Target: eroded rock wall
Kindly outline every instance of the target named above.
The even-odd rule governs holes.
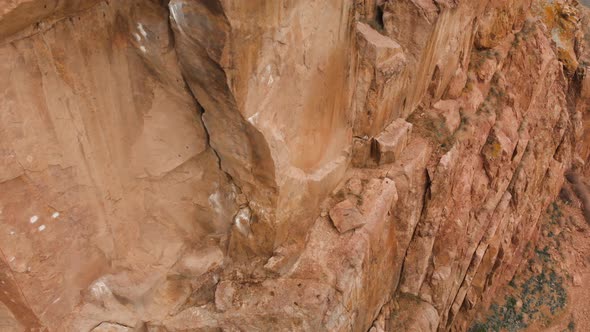
[[[573,159],[587,160],[586,146],[580,143],[588,94],[583,29],[576,1],[341,0],[237,1],[224,0],[18,1],[0,4],[0,71],[7,78],[0,83],[0,248],[1,316],[16,329],[183,331],[187,330],[310,331],[466,331],[476,308],[486,304],[495,289],[512,278],[528,243],[535,240],[539,215],[556,194]]]
[[[2,276],[2,300],[24,327],[45,326],[52,330],[87,330],[104,319],[134,326],[138,317],[128,314],[121,301],[141,307],[146,320],[166,312],[156,308],[163,305],[173,310],[179,303],[158,294],[175,283],[167,277],[181,272],[170,272],[187,259],[190,273],[201,273],[222,264],[227,236],[235,204],[231,197],[235,191],[226,175],[221,171],[199,116],[200,110],[186,87],[177,63],[172,36],[169,31],[167,9],[148,2],[100,3],[80,14],[57,22],[46,30],[5,43],[0,50],[3,74],[0,103],[2,160],[0,169]],[[119,288],[117,301],[110,290]]]

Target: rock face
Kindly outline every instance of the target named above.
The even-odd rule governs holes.
[[[496,288],[512,279],[528,242],[534,241],[540,214],[560,190],[564,172],[576,161],[589,159],[583,124],[590,94],[582,11],[574,0],[471,0],[294,0],[290,1],[174,0],[87,1],[13,0],[0,3],[0,89],[0,326],[6,330],[97,331],[214,331],[218,330],[277,331],[466,331],[478,305],[485,305]]]

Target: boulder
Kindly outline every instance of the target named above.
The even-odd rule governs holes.
[[[334,225],[340,233],[344,233],[357,228],[363,226],[365,222],[364,218],[362,214],[354,203],[347,199],[337,204],[330,210],[329,214],[332,221]]]
[[[372,153],[374,158],[378,164],[386,164],[391,163],[399,159],[408,143],[412,129],[412,125],[402,119],[398,119],[393,122],[380,134],[376,137],[374,139],[372,147],[373,149]]]

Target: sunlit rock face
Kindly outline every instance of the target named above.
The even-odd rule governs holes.
[[[427,0],[285,1],[181,0],[83,1],[15,0],[0,3],[0,120],[0,327],[10,330],[93,331],[236,331],[466,331],[476,309],[485,304],[497,288],[512,278],[528,243],[535,240],[539,215],[558,192],[567,168],[588,158],[584,115],[590,96],[585,11],[572,0],[526,0],[492,1]]]
[[[104,319],[132,326],[139,320],[155,318],[177,308],[190,297],[190,285],[174,276],[203,276],[222,266],[231,219],[237,209],[234,187],[219,165],[200,118],[201,111],[184,82],[178,66],[166,8],[150,3],[100,3],[89,9],[77,8],[77,15],[42,25],[47,29],[5,41],[0,51],[3,74],[0,103],[2,165],[0,169],[2,276],[2,301],[24,327],[44,326],[54,330],[88,330]],[[2,16],[2,26],[12,23],[13,10]],[[190,268],[183,270],[185,260],[192,262]],[[121,302],[134,306],[128,310]]]

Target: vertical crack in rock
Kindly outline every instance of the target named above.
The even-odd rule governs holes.
[[[198,100],[194,94],[192,90],[188,84],[183,72],[182,76],[186,89],[189,93],[194,103],[195,110],[198,114],[199,119],[205,131],[206,137],[206,142],[208,146],[215,155],[218,167],[227,177],[229,181],[239,189],[241,194],[241,188],[234,182],[232,176],[228,172],[223,169],[220,156],[216,149],[211,145],[211,136],[209,132],[209,129],[203,119],[203,115],[205,114],[206,110],[199,104]]]
[[[177,46],[176,35],[173,30],[171,19],[178,19],[178,15],[170,7],[169,2],[165,7],[168,12],[168,27],[174,49],[177,55],[178,66],[180,69],[185,88],[188,92],[192,99],[201,124],[205,132],[206,138],[206,144],[215,156],[218,169],[224,173],[227,179],[232,186],[233,190],[238,191],[233,193],[235,201],[239,205],[237,211],[232,211],[232,223],[235,228],[242,236],[247,238],[250,234],[250,224],[253,218],[249,198],[244,192],[238,181],[235,180],[228,170],[224,168],[220,152],[213,146],[211,129],[207,124],[204,118],[205,114],[208,110],[201,104],[187,78],[186,68],[180,62]],[[208,51],[207,55],[211,61],[216,61]],[[228,241],[226,250],[231,251],[231,243]],[[181,33],[184,34],[183,28],[179,26]],[[232,229],[232,239],[236,235]]]
[[[422,207],[418,218],[418,222],[414,228],[412,235],[410,239],[410,244],[414,241],[424,218],[426,218],[426,214],[428,209],[428,203],[431,199],[431,188],[432,184],[430,176],[428,170],[424,170],[425,177],[425,181],[424,185],[425,187],[422,199]],[[410,250],[410,246],[405,248],[403,255],[402,264],[400,271],[402,275],[402,280],[400,280],[400,285],[397,285],[398,288],[403,282],[403,278],[407,262],[406,258],[409,250]],[[400,289],[401,293],[405,293],[403,289]]]
[[[212,146],[211,141],[211,135],[207,126],[204,120],[203,121],[203,116],[206,111],[201,105],[198,100],[193,91],[186,77],[182,64],[178,60],[177,64],[180,69],[185,89],[189,94],[194,104],[195,110],[198,114],[199,120],[205,131],[206,137],[206,141],[207,145],[215,155],[217,161],[218,167],[228,178],[232,184],[239,188],[228,172],[223,169],[221,162],[221,158],[217,150]],[[162,2],[162,8],[165,8],[168,13],[167,18],[167,25],[171,41],[172,46],[177,54],[176,59],[178,59],[178,54],[176,46],[176,37],[174,33],[172,28],[171,21],[173,13],[170,9],[168,4],[170,0],[166,0]]]

